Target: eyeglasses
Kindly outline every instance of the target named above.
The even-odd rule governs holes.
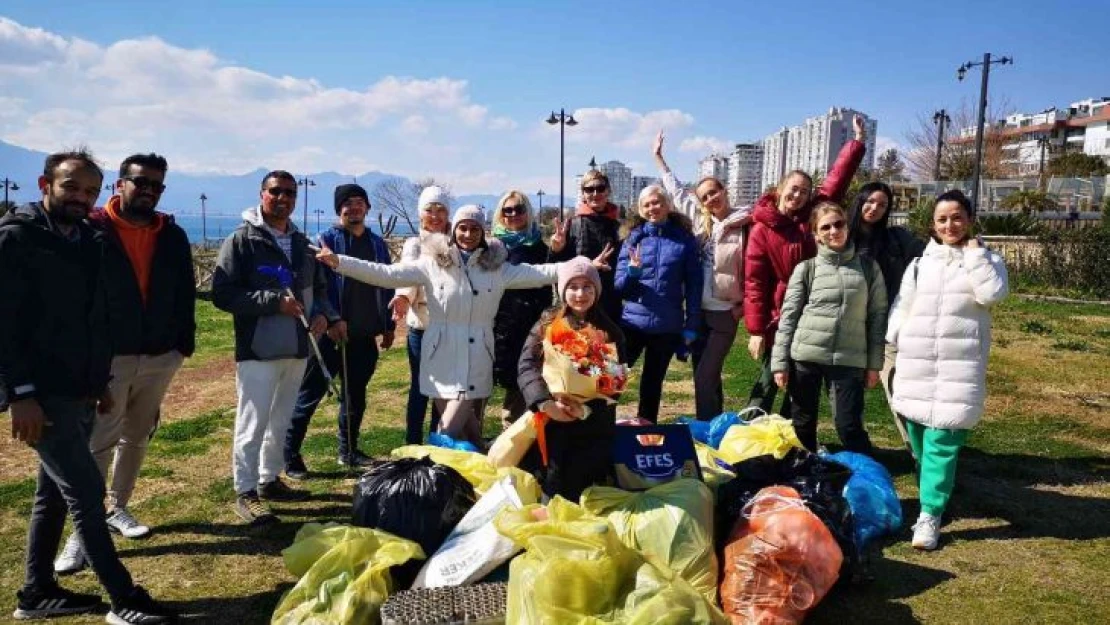
[[[834,229],[838,230],[842,230],[845,228],[846,224],[844,220],[839,220],[826,224],[822,224],[819,228],[820,232],[825,232]]]
[[[508,205],[501,208],[501,214],[506,217],[512,217],[520,215],[524,215],[526,211],[524,207],[519,205]]]
[[[599,186],[586,186],[582,187],[582,191],[586,194],[594,193],[598,194],[603,193],[609,188],[606,186],[603,185]]]
[[[294,199],[297,195],[297,190],[293,188],[289,188],[276,186],[265,189],[266,191],[271,197],[277,198],[283,195]]]
[[[156,193],[162,193],[166,189],[166,185],[145,176],[132,176],[131,175],[120,178],[130,182],[135,186],[139,188],[149,188]]]

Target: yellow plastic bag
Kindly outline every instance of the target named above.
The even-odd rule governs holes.
[[[716,496],[718,486],[734,479],[736,475],[728,469],[721,466],[717,461],[723,459],[717,450],[706,444],[695,441],[695,450],[697,454],[703,480]]]
[[[414,559],[423,559],[425,555],[418,544],[379,530],[330,524],[326,526],[310,523],[299,530],[292,546],[283,551],[283,558],[289,571],[302,577],[281,600],[275,609],[271,621],[272,625],[345,625],[351,623],[378,623],[380,607],[393,591],[389,568]]]
[[[710,601],[716,602],[718,583],[718,565],[713,541],[714,501],[709,488],[700,481],[692,479],[680,479],[640,492],[630,492],[615,488],[594,486],[588,489],[582,494],[581,505],[588,512],[607,518],[614,527],[623,544],[645,555],[653,557],[686,580]]]
[[[537,430],[535,426],[534,412],[528,411],[523,414],[497,437],[488,452],[487,457],[492,465],[499,468],[516,467],[537,439]]]
[[[803,448],[790,420],[777,415],[769,415],[755,418],[746,425],[734,425],[727,431],[718,450],[721,457],[731,464],[737,463],[760,455],[772,454],[778,459],[782,459],[791,448]]]
[[[660,625],[699,623],[727,623],[723,614],[687,582],[653,560],[624,545],[609,522],[560,497],[555,497],[546,508],[536,505],[519,510],[505,510],[494,520],[498,530],[527,550],[511,562],[506,622],[559,625],[566,623]],[[546,513],[546,518],[537,521],[537,513]]]
[[[433,462],[451,467],[457,471],[473,485],[479,497],[484,494],[505,476],[511,476],[521,502],[526,505],[539,502],[542,494],[539,484],[533,476],[527,472],[515,467],[498,468],[493,465],[487,456],[477,453],[423,445],[407,445],[392,450],[391,456],[397,458],[405,457],[418,458],[428,456]]]

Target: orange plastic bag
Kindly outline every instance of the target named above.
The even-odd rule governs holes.
[[[843,555],[833,536],[816,515],[807,509],[797,491],[789,487],[774,486],[763,489],[748,503],[734,528],[724,552],[724,574],[720,592],[722,607],[734,624],[783,625],[801,623],[809,610],[821,601],[837,580]]]

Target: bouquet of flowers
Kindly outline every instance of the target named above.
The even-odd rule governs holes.
[[[543,345],[544,353],[543,377],[553,395],[568,395],[583,402],[595,399],[603,399],[610,403],[615,403],[615,397],[625,389],[628,379],[628,367],[619,361],[615,344],[605,342],[604,334],[590,327],[579,330],[573,329],[563,316],[558,316],[547,328]]]

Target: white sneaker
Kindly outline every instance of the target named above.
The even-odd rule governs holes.
[[[939,541],[940,527],[940,517],[934,516],[928,513],[922,512],[913,527],[912,547],[918,549],[930,551],[936,549]]]
[[[88,562],[81,542],[76,532],[72,532],[66,542],[62,551],[57,557],[54,562],[54,570],[59,575],[67,575],[74,574],[82,570],[88,566]]]
[[[109,529],[131,539],[140,538],[148,535],[151,531],[149,527],[141,524],[124,508],[120,507],[115,509],[107,518],[107,522]]]

